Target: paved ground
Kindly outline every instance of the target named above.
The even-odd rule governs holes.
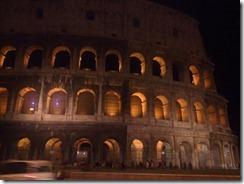
[[[65,180],[148,180],[146,181],[153,180],[202,180],[200,181],[205,180],[205,181],[212,180],[233,180],[237,181],[240,180],[240,175],[236,174],[195,174],[197,173],[192,174],[186,173],[187,174],[181,173],[177,174],[177,173],[172,174],[168,173],[160,174],[162,173],[148,173],[118,172],[95,172],[69,171],[71,172],[66,172],[66,176]]]

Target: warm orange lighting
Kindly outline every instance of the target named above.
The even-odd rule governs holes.
[[[133,53],[129,56],[131,57],[135,57],[141,61],[141,74],[144,74],[145,72],[145,60],[144,56],[140,53],[138,52],[134,52],[136,53]]]
[[[140,140],[136,139],[132,141],[131,148],[131,159],[133,162],[138,164],[139,163],[143,161],[143,144]]]
[[[45,146],[45,153],[47,158],[51,160],[55,160],[58,159],[58,160],[62,158],[62,152],[61,148],[62,144],[61,140],[58,138],[53,138],[49,140],[48,140]]]
[[[5,88],[0,87],[0,115],[2,115],[6,113],[7,108],[8,94],[8,90]]]
[[[160,67],[160,72],[161,70],[160,75],[161,77],[165,77],[166,75],[166,64],[163,58],[158,56],[157,56],[153,58],[153,61],[155,61],[159,63]]]
[[[95,113],[95,92],[93,90],[89,89],[82,89],[77,92],[77,109],[76,113],[80,115],[94,115]]]
[[[130,112],[132,117],[144,117],[146,113],[146,108],[147,104],[145,96],[141,93],[135,93],[131,95],[131,107]]]
[[[168,99],[166,97],[162,96],[157,96],[154,102],[154,115],[156,119],[165,119],[165,120],[169,119],[169,114]]]
[[[6,57],[4,56],[6,56],[8,52],[13,51],[15,51],[17,49],[11,46],[4,46],[6,47],[2,47],[0,51],[0,69],[3,65],[4,61]]]
[[[203,75],[204,79],[204,84],[205,88],[207,88],[208,89],[209,87],[210,89],[212,84],[210,75],[209,71],[204,71]]]
[[[195,102],[194,104],[194,108],[195,112],[194,111],[195,115],[195,119],[196,123],[205,123],[205,118],[203,105],[199,102]]]
[[[221,108],[220,110],[219,108],[219,113],[220,123],[223,127],[227,127],[226,116],[225,110]]]
[[[176,104],[176,116],[178,121],[180,121],[187,122],[188,120],[188,111],[187,102],[183,99],[177,99]]]
[[[120,97],[116,92],[110,91],[105,94],[104,106],[106,107],[104,107],[105,115],[112,116],[118,116],[120,113],[120,107],[121,109],[120,101]]]
[[[191,65],[189,68],[189,69],[191,73],[192,84],[196,86],[199,85],[200,80],[200,76],[199,71],[196,67],[197,66]]]
[[[208,119],[211,125],[216,125],[217,123],[217,116],[215,108],[211,105],[207,108],[208,115]]]

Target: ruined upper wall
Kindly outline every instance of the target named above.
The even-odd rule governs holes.
[[[0,0],[0,21],[1,25],[0,34],[62,34],[87,36],[109,38],[123,40],[144,42],[157,45],[170,50],[171,54],[183,55],[187,58],[198,58],[199,61],[206,59],[206,56],[198,27],[197,21],[177,11],[153,2],[142,0],[23,0],[19,1],[13,0]]]

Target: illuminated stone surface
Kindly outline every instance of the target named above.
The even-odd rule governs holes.
[[[68,164],[73,164],[86,156],[89,162],[105,161],[114,163],[124,161],[130,166],[150,160],[156,165],[160,162],[166,162],[167,166],[202,168],[235,168],[239,166],[238,138],[233,135],[229,125],[227,110],[227,100],[217,94],[213,73],[214,68],[205,52],[197,22],[191,18],[175,10],[144,0],[120,1],[37,1],[23,0],[18,2],[14,0],[2,0],[0,8],[1,23],[0,38],[0,159],[12,158],[48,159],[61,161]],[[30,141],[22,144],[22,139]],[[107,62],[114,63],[112,67]]]

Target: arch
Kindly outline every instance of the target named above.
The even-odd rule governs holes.
[[[109,91],[105,93],[104,104],[104,111],[105,115],[112,116],[118,116],[120,115],[121,107],[120,95],[117,92],[113,91]]]
[[[139,92],[137,92],[132,94],[130,99],[131,101],[130,109],[130,113],[132,117],[144,117],[146,115],[147,105],[146,97],[141,93]]]
[[[107,165],[108,166],[112,166],[112,164],[121,162],[121,157],[120,146],[118,142],[114,139],[108,139],[104,141],[103,146],[103,159]]]
[[[97,63],[97,54],[96,50],[90,47],[85,47],[81,49],[80,54],[79,67],[81,70],[96,71]]]
[[[43,56],[43,48],[40,46],[32,46],[28,48],[27,48],[24,55],[24,64],[25,68],[30,68],[28,69],[35,68],[41,68],[42,64]]]
[[[220,123],[223,127],[227,127],[226,113],[225,109],[224,108],[220,108],[219,111],[219,115]]]
[[[158,56],[155,56],[152,61],[153,65],[153,69],[152,71],[154,76],[158,76],[165,77],[166,75],[166,64],[163,58]]]
[[[167,142],[166,142],[159,140],[156,145],[156,155],[157,161],[158,163],[162,163],[164,166],[169,167],[171,164],[172,166],[172,150],[171,145]]]
[[[140,53],[138,52],[134,52],[136,53],[132,53],[129,58],[130,64],[130,73],[133,74],[137,74],[141,75],[145,73],[145,60],[144,56]]]
[[[192,148],[190,143],[183,141],[179,146],[179,151],[180,167],[183,169],[188,168],[192,168]]]
[[[213,105],[209,105],[207,109],[208,117],[208,119],[211,125],[214,126],[217,124],[217,115],[215,107]]]
[[[198,86],[200,82],[200,75],[199,71],[197,67],[193,65],[190,65],[189,67],[190,75],[191,83],[196,86]]]
[[[203,73],[204,83],[204,87],[207,89],[211,88],[212,84],[212,82],[210,72],[205,70]]]
[[[48,140],[45,145],[45,155],[46,159],[54,161],[61,161],[63,156],[62,151],[62,141],[58,138],[52,138]]]
[[[144,146],[142,142],[138,139],[134,139],[131,144],[131,159],[132,163],[136,164],[137,165],[142,162],[143,162],[143,154]]]
[[[55,48],[52,53],[52,59],[51,63],[53,68],[63,68],[68,69],[70,68],[70,64],[71,52],[69,48],[65,46],[59,46]]]
[[[198,155],[198,165],[200,169],[205,169],[209,167],[208,163],[209,161],[208,162],[209,158],[209,153],[208,146],[204,143],[198,143],[196,147]]]
[[[18,94],[16,105],[15,111],[18,113],[29,114],[35,114],[33,113],[37,110],[38,104],[38,95],[35,89],[30,87],[26,87],[26,88],[21,89]]]
[[[94,115],[96,111],[96,104],[95,99],[96,95],[94,91],[90,89],[82,89],[77,92],[77,107],[76,114],[83,115]]]
[[[29,154],[31,145],[31,141],[27,138],[24,138],[20,139],[17,143],[17,151],[18,159],[22,159],[25,160],[29,159]]]
[[[186,122],[188,121],[188,108],[187,101],[184,99],[180,98],[176,100],[176,117],[177,121],[181,121]]]
[[[78,139],[76,142],[75,142],[73,147],[74,147],[75,154],[74,152],[74,154],[76,158],[74,159],[79,163],[91,163],[92,161],[92,154],[93,156],[92,148],[92,144],[89,139],[83,138]]]
[[[220,147],[218,144],[214,144],[213,147],[213,167],[215,168],[219,168],[217,169],[222,168],[221,154]]]
[[[168,99],[164,96],[160,96],[162,95],[155,97],[154,106],[154,115],[156,119],[161,119],[168,120],[169,118],[169,106]]]
[[[118,50],[112,49],[110,50],[108,50],[105,55],[105,71],[115,71],[120,72],[122,67],[122,58],[121,54]]]
[[[47,103],[47,112],[50,114],[60,115],[64,115],[66,110],[67,100],[67,93],[64,89],[60,88],[53,88],[48,92]]]
[[[15,64],[16,56],[16,48],[12,46],[5,46],[1,48],[0,55],[0,68],[5,69],[10,69],[14,68]]]
[[[204,124],[205,122],[205,117],[204,108],[201,102],[194,102],[193,107],[194,105],[194,112],[195,122],[197,123]]]
[[[8,100],[8,92],[7,88],[1,87],[0,88],[0,116],[5,114],[7,110]]]

